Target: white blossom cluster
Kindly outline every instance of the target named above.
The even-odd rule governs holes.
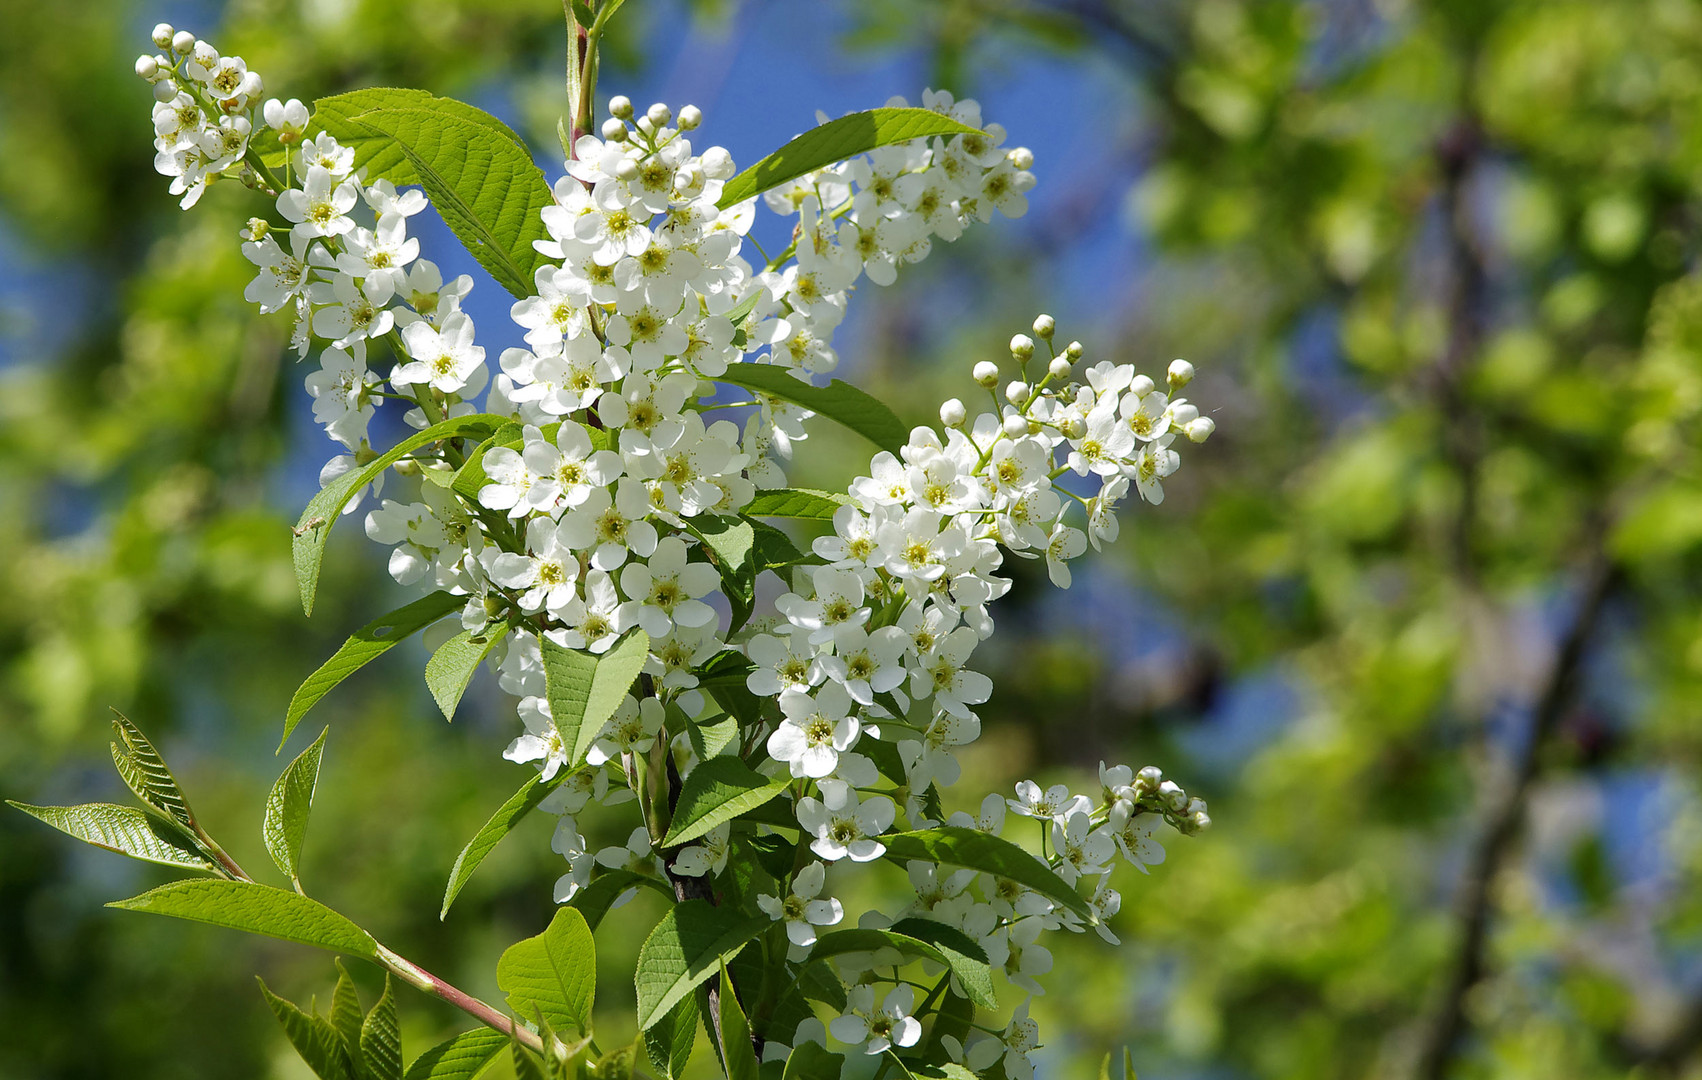
[[[1186,442],[1204,442],[1214,423],[1179,395],[1194,370],[1177,360],[1160,386],[1127,364],[1087,364],[1078,342],[1057,349],[1049,316],[1012,340],[1009,380],[990,361],[973,365],[990,405],[976,415],[955,398],[940,409],[942,431],[918,426],[898,454],[881,451],[841,497],[828,534],[790,568],[788,588],[754,617],[733,621],[705,529],[739,519],[760,490],[784,487],[781,465],[813,414],[777,395],[724,404],[714,381],[742,362],[783,366],[803,382],[836,366],[831,338],[862,275],[881,285],[974,222],[1024,213],[1033,156],[982,121],[977,104],[930,91],[922,102],[979,133],[915,139],[810,174],[765,194],[769,208],[796,219],[793,247],[756,267],[743,258],[756,201],[718,207],[735,165],[723,148],[693,149],[700,111],[614,100],[599,134],[579,137],[543,215],[535,293],[511,307],[528,347],[504,350],[493,374],[461,304],[472,280],[445,281],[406,229],[427,200],[355,169],[355,152],[313,125],[301,102],[265,101],[259,113],[285,151],[275,173],[246,144],[261,82],[237,59],[163,25],[154,37],[172,56],[142,57],[137,72],[155,82],[162,170],[189,206],[208,180],[244,162],[282,221],[252,220],[242,250],[260,270],[245,294],[265,312],[292,310],[301,354],[318,349],[319,367],[306,378],[316,418],[347,451],[325,466],[322,484],[375,459],[368,425],[383,399],[401,400],[414,428],[477,411],[510,420],[516,434],[469,464],[464,446],[429,445],[398,464],[418,496],[382,499],[365,517],[368,536],[389,547],[392,576],[467,597],[461,616],[426,631],[428,645],[500,622],[507,631],[489,656],[526,729],[504,752],[557,785],[543,806],[560,817],[552,845],[568,862],[554,896],[568,903],[601,871],[628,870],[664,883],[717,877],[753,833],[749,822],[723,824],[686,846],[660,851],[649,802],[634,800],[647,769],[689,778],[703,757],[735,753],[762,772],[794,781],[784,797],[811,854],[753,903],[784,928],[795,962],[848,913],[830,891],[830,870],[885,857],[883,835],[950,824],[998,834],[1008,809],[1043,822],[1041,859],[1066,882],[1084,888],[1100,934],[1121,903],[1107,876],[1116,855],[1141,868],[1162,860],[1156,826],[1195,832],[1210,823],[1204,805],[1150,768],[1102,767],[1099,798],[1023,783],[1013,801],[989,795],[976,816],[943,813],[939,794],[959,779],[958,749],[976,739],[992,682],[968,663],[993,628],[988,605],[1009,590],[1002,552],[1045,561],[1052,582],[1069,587],[1069,561],[1117,535],[1116,507],[1131,489],[1156,504]],[[903,913],[860,912],[860,927],[927,918],[966,934],[1026,994],[1051,964],[1040,933],[1089,925],[1067,908],[1000,876],[910,860],[916,901]],[[601,656],[635,628],[649,637],[644,673],[577,766],[549,711],[542,641]],[[837,957],[847,1006],[831,1025],[801,1024],[789,1045],[825,1035],[872,1053],[915,1044],[922,1033],[911,985],[887,976],[903,958],[853,953]],[[1026,1080],[1038,1034],[1024,1003],[1000,1036],[948,1047],[956,1060]],[[637,803],[642,820],[622,843],[596,845],[580,833],[578,814],[590,804]],[[725,690],[703,684],[712,663],[763,704],[762,714],[711,746],[706,731],[733,728]],[[382,376],[366,367],[369,340],[383,339],[396,363]],[[217,156],[203,146],[228,119],[242,137]],[[765,1053],[785,1054],[789,1040],[773,1036]]]

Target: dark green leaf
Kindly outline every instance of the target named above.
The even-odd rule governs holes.
[[[454,491],[470,502],[476,504],[480,490],[487,484],[488,477],[483,467],[483,459],[490,450],[500,446],[514,448],[522,447],[524,440],[524,426],[517,423],[506,423],[467,454],[462,466],[457,470],[451,486]]]
[[[945,1048],[942,1040],[948,1036],[957,1040],[960,1045],[966,1041],[972,1029],[975,1013],[975,1004],[966,998],[947,993],[938,1001],[932,1028],[923,1046],[922,1056],[924,1060],[939,1060],[945,1056]]]
[[[910,431],[886,405],[859,389],[840,380],[833,380],[825,387],[819,387],[795,377],[788,368],[760,363],[731,364],[725,373],[715,377],[715,381],[737,385],[756,392],[787,400],[835,421],[866,438],[880,448],[897,454],[908,441]]]
[[[314,946],[346,955],[377,959],[377,945],[370,935],[342,915],[305,896],[255,883],[220,880],[193,879],[170,883],[130,899],[114,902],[106,906],[182,918]]]
[[[427,662],[425,669],[425,681],[446,720],[451,720],[468,684],[482,661],[510,629],[507,621],[495,621],[476,632],[464,630],[441,645]]]
[[[699,539],[705,552],[722,578],[722,590],[732,609],[729,633],[735,632],[749,618],[754,605],[757,569],[755,561],[755,531],[751,522],[731,517],[701,515],[686,522],[687,528]]]
[[[320,568],[330,531],[353,495],[397,460],[428,444],[447,439],[470,436],[482,438],[508,421],[505,417],[475,414],[443,421],[411,435],[363,467],[346,473],[327,484],[309,503],[294,529],[293,556],[304,612],[311,616]]]
[[[283,738],[285,742],[304,715],[332,689],[358,670],[416,632],[464,606],[466,597],[439,591],[380,617],[357,630],[324,664],[306,679],[296,691],[288,707]]]
[[[122,778],[136,796],[146,805],[190,830],[195,830],[195,817],[181,788],[155,747],[131,720],[114,709],[112,725],[118,741],[110,745],[115,765]]]
[[[673,901],[673,893],[656,878],[626,870],[608,869],[576,893],[568,903],[583,915],[589,928],[594,931],[617,899],[628,890],[643,886],[652,888]]]
[[[341,1039],[356,1074],[363,1074],[365,1069],[360,1047],[360,1042],[363,1014],[357,989],[341,960],[337,957],[335,964],[339,976],[334,988],[329,1019],[332,1027]]]
[[[775,798],[788,789],[791,782],[789,774],[771,778],[758,773],[736,757],[722,756],[701,761],[684,780],[669,831],[660,846],[671,848],[698,838],[720,825]]]
[[[700,1016],[694,996],[689,994],[681,998],[663,1019],[644,1031],[643,1036],[648,1056],[654,1068],[666,1080],[678,1080],[685,1072],[695,1045]]]
[[[596,977],[595,943],[584,915],[570,906],[559,907],[544,933],[518,942],[503,952],[497,967],[498,985],[507,993],[510,1011],[523,1018],[541,1018],[557,1031],[571,1027],[583,1035],[588,1032]]]
[[[477,1028],[459,1034],[427,1050],[411,1064],[406,1073],[405,1080],[472,1080],[494,1060],[510,1042],[509,1036],[490,1028]]]
[[[403,1080],[403,1065],[401,1035],[391,980],[387,972],[383,993],[363,1022],[360,1033],[359,1044],[367,1071],[376,1080]]]
[[[284,874],[299,885],[299,863],[318,776],[323,748],[328,731],[327,727],[316,740],[285,769],[276,782],[267,801],[263,823],[263,835],[267,848],[275,863]]]
[[[444,918],[459,893],[489,853],[516,825],[542,802],[544,798],[558,786],[565,776],[546,781],[535,774],[494,813],[460,852],[450,874],[440,913],[440,920]]]
[[[978,1005],[992,1010],[998,1007],[988,958],[982,947],[962,931],[946,924],[913,916],[893,924],[889,931],[931,945],[943,959],[967,995]]]
[[[842,1077],[846,1062],[845,1055],[829,1053],[822,1045],[807,1041],[795,1048],[787,1058],[783,1075],[784,1080],[838,1080]]]
[[[342,1040],[331,1024],[323,1018],[306,1013],[292,1003],[275,995],[260,980],[260,985],[264,998],[284,1029],[286,1036],[304,1061],[321,1080],[353,1080],[354,1073]]]
[[[831,521],[836,512],[849,501],[845,494],[805,489],[773,489],[758,491],[753,500],[743,511],[745,515],[759,517],[775,517],[808,520]]]
[[[727,1080],[758,1080],[759,1064],[752,1045],[750,1027],[745,1014],[737,999],[733,983],[724,964],[720,968],[720,990],[718,1001]]]
[[[1097,924],[1097,918],[1087,903],[1046,865],[1017,845],[970,828],[954,826],[940,826],[929,830],[889,835],[881,838],[887,848],[886,857],[900,863],[913,859],[969,868],[1014,881],[1074,911],[1090,924]]]
[[[725,209],[800,176],[873,149],[926,136],[974,133],[978,131],[931,110],[919,108],[878,108],[844,116],[803,133],[726,183],[717,206]]]
[[[135,807],[98,803],[61,807],[41,807],[8,800],[8,804],[69,835],[96,846],[135,858],[164,865],[218,873],[218,867],[189,837],[172,824]]]
[[[586,651],[562,648],[546,637],[540,643],[552,718],[566,748],[571,748],[570,768],[578,765],[638,678],[649,652],[649,637],[641,628],[633,628],[601,656]]]
[[[635,974],[638,1027],[643,1031],[662,1019],[675,1004],[702,983],[717,974],[721,964],[735,955],[745,944],[771,924],[766,917],[743,919],[737,912],[694,899],[672,907],[642,945]]]
[[[997,1004],[989,967],[984,952],[960,932],[945,939],[951,943],[944,948],[929,940],[893,930],[856,928],[838,931],[820,937],[808,956],[811,962],[847,953],[875,952],[887,947],[907,955],[925,958],[948,966],[973,1001],[987,1008],[996,1008]],[[920,928],[930,939],[945,937],[952,929],[946,926],[943,931]],[[923,920],[904,920],[912,928]]]

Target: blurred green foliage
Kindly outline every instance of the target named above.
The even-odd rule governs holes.
[[[857,377],[923,414],[1016,329],[1009,313],[1052,308],[1095,357],[1191,358],[1203,372],[1189,396],[1216,411],[1220,429],[1156,508],[1136,508],[1119,545],[1061,601],[1025,566],[988,650],[1001,680],[962,790],[1002,788],[1024,775],[1086,782],[1099,758],[1155,762],[1210,797],[1216,826],[1145,878],[1123,876],[1122,948],[1072,938],[1043,1000],[1043,1075],[1087,1077],[1122,1042],[1146,1077],[1592,1077],[1700,1075],[1702,921],[1702,576],[1702,280],[1696,273],[1702,170],[1702,3],[1676,0],[873,0],[846,5],[855,55],[926,48],[938,84],[974,96],[1024,64],[1092,65],[1113,98],[1080,104],[1106,153],[1040,163],[1037,175],[1080,199],[938,252],[899,290],[865,292]],[[69,345],[0,373],[0,795],[44,803],[116,797],[103,746],[105,705],[118,705],[159,738],[206,818],[245,864],[264,864],[256,830],[283,703],[348,629],[395,604],[376,554],[351,533],[335,543],[315,618],[301,619],[287,556],[287,459],[300,437],[301,390],[277,321],[256,318],[240,296],[247,269],[231,239],[252,208],[246,191],[219,188],[185,217],[149,170],[145,88],[127,69],[157,11],[115,2],[47,6],[0,2],[0,212],[13,245],[79,266],[89,298]],[[301,1076],[249,977],[300,1001],[331,983],[324,957],[99,908],[160,879],[6,814],[0,835],[0,1078]],[[499,950],[545,925],[556,860],[539,821],[502,846],[443,925],[433,917],[453,852],[520,779],[495,753],[513,727],[490,685],[454,728],[436,719],[405,647],[318,707],[333,730],[303,874],[310,887],[425,964],[490,999]],[[215,39],[298,97],[391,82],[470,98],[506,83],[537,146],[552,145],[560,10],[547,0],[237,0]],[[632,1030],[626,974],[654,911],[638,900],[600,931],[599,1029],[612,1045]],[[1106,230],[1139,254],[1139,277],[1103,285],[1110,301],[1076,311],[1056,287],[1076,242]],[[1479,969],[1459,984],[1472,859],[1512,793],[1513,831],[1470,909],[1486,917]],[[850,445],[825,436],[802,452],[797,482],[837,486]],[[402,1005],[411,1051],[465,1023],[417,996]],[[642,63],[650,13],[636,0],[615,61]],[[1575,679],[1553,686],[1557,647],[1572,632],[1584,643]],[[1583,595],[1605,580],[1602,614],[1579,626]],[[1537,728],[1528,790],[1512,784]],[[1437,1042],[1450,1001],[1461,1022]]]

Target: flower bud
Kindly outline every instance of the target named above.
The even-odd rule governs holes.
[[[690,131],[696,129],[702,123],[702,114],[700,109],[694,105],[687,105],[682,107],[678,119],[678,128],[683,131]]]
[[[1184,425],[1184,431],[1188,439],[1195,443],[1204,443],[1215,430],[1215,422],[1209,417],[1201,416]]]
[[[1165,780],[1159,785],[1158,795],[1168,808],[1176,812],[1181,812],[1187,805],[1188,797],[1184,789],[1172,781]]]
[[[1199,417],[1198,408],[1190,403],[1183,401],[1174,404],[1167,410],[1172,426],[1180,428],[1185,427]]]
[[[655,133],[656,127],[647,116],[639,116],[633,124],[639,133],[647,137],[651,136]]]
[[[1129,391],[1137,397],[1144,397],[1156,388],[1155,384],[1151,378],[1142,374],[1134,376]]]
[[[1182,359],[1176,359],[1170,363],[1167,374],[1168,382],[1172,390],[1178,390],[1186,386],[1194,377],[1194,368],[1192,364]]]
[[[135,72],[140,78],[151,81],[157,76],[160,68],[159,63],[153,55],[141,55],[135,62]]]
[[[1029,421],[1020,414],[1013,412],[1005,416],[1002,423],[1003,432],[1008,437],[1014,439],[1022,437],[1029,433]]]
[[[178,94],[179,88],[175,80],[167,77],[154,82],[152,86],[153,95],[158,102],[169,102]]]
[[[1060,421],[1059,428],[1066,437],[1072,439],[1082,438],[1086,432],[1085,422],[1078,416],[1068,416]]]
[[[1159,786],[1162,779],[1162,772],[1157,766],[1145,766],[1137,773],[1134,786],[1141,794],[1147,794],[1156,790]]]
[[[161,49],[171,47],[176,32],[170,23],[161,22],[154,27],[151,34],[151,39],[155,46]]]
[[[1025,171],[1032,168],[1034,160],[1031,150],[1025,147],[1016,147],[1007,152],[1007,160],[1018,170]]]
[[[633,107],[629,98],[623,95],[616,95],[610,99],[608,105],[609,111],[612,117],[623,119],[630,119],[633,114]]]
[[[616,117],[611,117],[605,120],[601,128],[601,137],[608,142],[624,142],[629,134],[624,121]]]
[[[625,181],[631,181],[638,176],[638,166],[631,158],[622,156],[617,162],[614,171],[616,178]]]
[[[195,35],[187,31],[179,31],[172,38],[170,43],[173,50],[179,54],[186,55],[192,51],[196,43]]]
[[[1034,341],[1026,335],[1017,334],[1010,340],[1010,350],[1013,357],[1020,361],[1025,361],[1034,355]]]
[[[989,361],[982,361],[975,364],[972,370],[972,376],[975,382],[985,388],[991,389],[997,385],[999,378],[999,370],[997,365]]]
[[[949,429],[954,429],[962,426],[966,422],[967,411],[963,402],[957,398],[953,398],[946,401],[940,406],[939,415],[942,425]]]
[[[735,173],[735,165],[730,153],[723,148],[716,146],[704,151],[700,159],[705,175],[711,179],[725,180]]]
[[[1065,354],[1072,362],[1079,361],[1085,353],[1085,350],[1079,341],[1072,341],[1066,347]]]
[[[265,238],[270,233],[270,225],[264,218],[254,217],[249,219],[246,227],[242,234],[246,240],[257,242]]]
[[[1050,315],[1042,314],[1035,319],[1032,329],[1035,335],[1043,340],[1050,340],[1055,332],[1055,320]]]
[[[1031,388],[1026,382],[1019,380],[1014,380],[1007,385],[1004,392],[1007,401],[1020,407],[1028,401],[1031,396]]]
[[[1061,355],[1052,360],[1048,366],[1048,373],[1053,380],[1065,380],[1069,378],[1072,372],[1072,364],[1067,356]]]
[[[672,112],[666,104],[658,102],[650,106],[646,113],[646,117],[654,127],[659,129],[667,125],[672,117]]]
[[[1209,815],[1204,809],[1191,815],[1190,816],[1189,824],[1195,832],[1204,831],[1210,827],[1211,823],[1211,819]]]

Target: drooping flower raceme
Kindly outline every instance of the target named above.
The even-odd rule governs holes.
[[[273,217],[252,219],[241,238],[256,275],[245,294],[264,311],[290,313],[316,418],[341,449],[322,474],[326,484],[361,470],[368,536],[391,548],[391,574],[455,598],[460,642],[484,642],[501,688],[515,697],[522,730],[504,755],[537,771],[567,867],[553,895],[572,905],[609,874],[620,891],[646,879],[673,896],[713,897],[729,917],[771,920],[770,974],[821,1003],[832,1040],[858,1052],[911,1052],[980,970],[1030,995],[1052,963],[1042,933],[1106,928],[1122,902],[1109,877],[1118,858],[1143,870],[1164,860],[1158,828],[1195,832],[1210,824],[1205,805],[1150,767],[1103,766],[1097,793],[1024,783],[968,813],[943,806],[994,686],[975,660],[1010,580],[1000,574],[1006,555],[1043,561],[1052,583],[1069,588],[1071,560],[1117,537],[1117,506],[1131,493],[1157,504],[1187,442],[1204,442],[1215,425],[1181,395],[1194,370],[1178,360],[1157,380],[1056,339],[1049,316],[1011,340],[1009,368],[982,360],[970,373],[987,406],[945,402],[938,423],[892,438],[841,494],[784,491],[784,465],[812,427],[805,387],[838,365],[832,338],[862,277],[882,286],[971,226],[1025,212],[1033,159],[971,102],[927,91],[922,108],[954,122],[721,205],[736,168],[725,150],[691,143],[702,114],[655,105],[640,116],[619,96],[598,133],[579,136],[539,218],[542,264],[510,313],[527,346],[503,351],[494,370],[462,305],[472,280],[445,280],[407,231],[426,199],[380,175],[298,101],[262,100],[260,77],[205,43],[166,28],[136,69],[155,86],[156,165],[188,208],[217,177],[235,176],[273,198]],[[642,670],[594,731],[563,723],[566,654],[581,678],[631,644]],[[1024,1003],[993,1035],[930,1040],[958,1063],[1026,1080],[1039,1035]],[[904,862],[915,894],[899,911],[849,911],[833,893],[840,878],[881,857]],[[420,434],[383,491],[369,424],[388,400]],[[788,219],[796,242],[773,260],[745,256],[758,204]],[[822,1030],[794,1009],[760,1017],[769,1058]],[[730,791],[763,794],[673,842],[670,819]],[[591,803],[630,806],[626,833],[587,839],[576,816]],[[932,940],[973,968],[927,969],[939,986],[919,999],[898,967],[940,962]],[[812,518],[829,531],[801,548],[766,515]],[[995,837],[1021,816],[1036,819],[1037,854]],[[845,923],[891,944],[875,952],[830,941]],[[730,402],[719,386],[755,384]]]

